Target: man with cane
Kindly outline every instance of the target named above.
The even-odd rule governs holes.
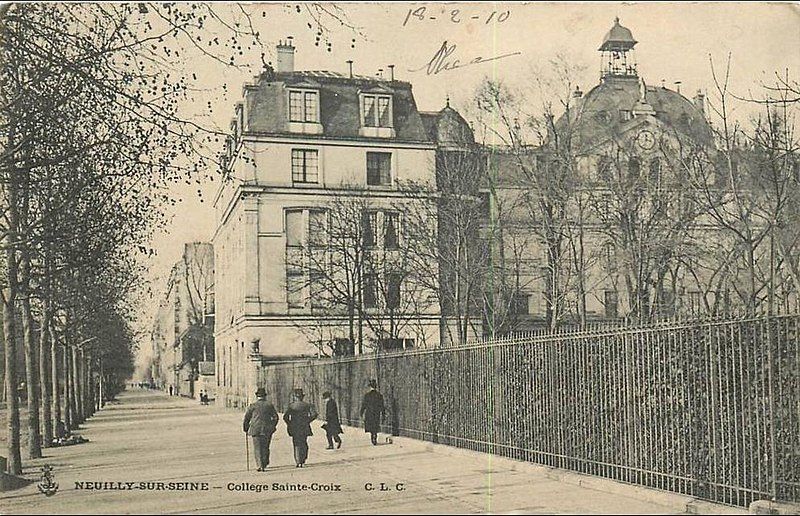
[[[252,439],[257,467],[257,471],[265,471],[269,463],[270,447],[271,438],[275,431],[279,418],[276,410],[273,404],[266,400],[266,392],[263,387],[259,387],[256,392],[257,400],[248,407],[244,416],[243,429],[246,434],[246,446],[247,466],[249,472],[249,445],[247,435]]]

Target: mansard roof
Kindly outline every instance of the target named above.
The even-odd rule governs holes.
[[[270,70],[261,74],[256,83],[245,87],[247,122],[247,131],[257,133],[288,134],[286,123],[288,108],[286,91],[292,87],[317,89],[319,93],[320,122],[324,128],[321,136],[303,135],[313,138],[369,139],[358,134],[361,127],[360,110],[360,94],[390,94],[393,99],[393,122],[395,138],[379,138],[383,140],[430,143],[412,92],[412,86],[408,82],[361,76],[350,76],[330,71],[302,71],[278,73]]]

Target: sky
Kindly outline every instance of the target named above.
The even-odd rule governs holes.
[[[698,89],[711,94],[713,87],[708,56],[721,66],[731,54],[731,90],[743,96],[780,70],[800,79],[800,5],[787,3],[554,3],[527,4],[494,2],[401,4],[338,3],[354,30],[323,16],[327,29],[319,46],[315,46],[316,29],[305,4],[245,4],[265,48],[245,50],[241,60],[248,66],[236,71],[198,56],[186,58],[186,66],[198,75],[203,90],[186,110],[221,129],[228,125],[243,85],[261,71],[261,52],[274,63],[276,42],[292,35],[296,47],[295,64],[296,70],[328,70],[347,73],[347,59],[353,59],[354,74],[370,76],[394,63],[396,79],[411,82],[418,108],[430,111],[442,109],[448,96],[453,107],[468,114],[472,94],[485,77],[522,86],[559,54],[575,65],[585,67],[578,80],[584,92],[598,83],[600,64],[599,45],[616,18],[634,34],[639,74],[649,84],[674,88],[679,80],[681,92],[690,98]],[[167,226],[155,236],[151,244],[157,254],[149,262],[153,291],[163,291],[172,264],[180,259],[184,242],[211,240],[216,222],[212,201],[218,182],[208,181],[198,186],[176,185],[172,192],[180,199]],[[492,61],[428,75],[424,67],[445,42],[461,62],[512,54]],[[236,16],[238,6],[217,4],[220,12]],[[212,113],[200,115],[208,102],[212,102]],[[327,51],[326,38],[332,45]]]

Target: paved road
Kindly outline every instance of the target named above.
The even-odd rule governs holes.
[[[26,467],[25,475],[33,479],[44,462],[53,465],[60,490],[50,498],[39,493],[35,484],[0,495],[0,514],[46,513],[380,513],[481,513],[485,512],[564,513],[675,513],[672,507],[559,482],[531,470],[514,467],[510,461],[486,455],[444,453],[440,448],[404,439],[374,447],[362,431],[347,429],[342,450],[326,451],[321,429],[312,437],[309,463],[305,469],[294,468],[290,439],[281,423],[272,445],[271,470],[265,473],[246,471],[240,412],[201,406],[187,399],[171,398],[155,391],[126,392],[87,422],[81,433],[92,441],[82,445],[46,450],[47,456]],[[76,489],[77,482],[143,483],[150,485],[189,482],[208,483],[208,491],[118,490]],[[249,484],[267,485],[270,489],[259,492],[235,490]],[[313,488],[340,484],[340,491],[317,491]],[[367,483],[377,487],[381,482],[390,489],[385,491],[365,489]],[[286,491],[297,484],[309,486],[305,492]]]

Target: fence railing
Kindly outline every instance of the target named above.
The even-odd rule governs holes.
[[[343,420],[358,425],[360,404],[368,379],[376,378],[387,405],[385,432],[499,455],[742,506],[759,499],[800,501],[800,314],[721,321],[662,323],[651,327],[603,328],[592,331],[538,335],[479,342],[467,346],[291,363],[262,368],[260,382],[281,407],[286,407],[292,387],[303,387],[313,402],[327,389],[337,398]]]

